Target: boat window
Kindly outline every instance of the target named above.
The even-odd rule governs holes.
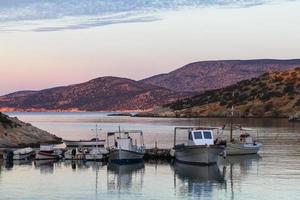
[[[204,131],[203,134],[205,139],[212,139],[212,137],[211,132],[207,131]]]
[[[193,140],[191,132],[189,132],[188,138],[189,140]]]
[[[202,136],[202,132],[194,132],[194,135],[195,139],[202,139],[203,137]]]

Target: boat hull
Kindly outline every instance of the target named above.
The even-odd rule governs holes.
[[[103,155],[101,154],[86,154],[85,156],[85,160],[88,161],[99,161],[103,160]]]
[[[255,145],[251,144],[235,143],[227,143],[226,150],[226,154],[229,155],[242,155],[257,154],[260,149],[262,145],[259,143],[258,143]]]
[[[24,152],[20,153],[22,152],[15,153],[20,150],[16,150],[18,151],[9,151],[12,153],[8,154],[10,153],[4,153],[3,155],[3,159],[8,160],[10,159],[15,160],[25,160],[29,159],[33,157],[35,153],[35,151],[33,150],[26,152]],[[13,156],[10,158],[8,157]]]
[[[214,164],[217,163],[219,155],[224,151],[224,147],[223,146],[209,145],[211,146],[201,145],[195,145],[191,146],[185,146],[175,149],[175,159],[180,162],[191,164],[206,165]]]
[[[34,155],[35,154],[33,150],[32,152],[31,152],[24,154],[14,154],[13,159],[14,160],[24,160],[32,158]]]
[[[115,150],[111,150],[109,154],[109,161],[115,163],[121,164],[132,163],[141,162],[143,161],[144,153],[141,153],[127,150],[117,149]]]
[[[67,160],[84,160],[85,158],[86,157],[82,154],[78,154],[74,155],[71,153],[67,152],[64,154],[64,158]]]
[[[54,155],[56,154],[50,153],[38,152],[37,154],[36,152],[35,159],[38,160],[56,160],[60,159],[60,156],[58,155]]]

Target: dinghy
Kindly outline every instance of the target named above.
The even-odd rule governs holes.
[[[61,151],[57,151],[55,150],[53,145],[41,145],[40,148],[40,150],[36,153],[35,158],[37,160],[56,160],[62,158]]]

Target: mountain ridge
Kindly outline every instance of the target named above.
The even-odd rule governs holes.
[[[268,72],[258,77],[241,81],[233,85],[228,86],[222,89],[210,90],[198,95],[180,100],[160,107],[153,111],[139,114],[139,116],[166,117],[226,117],[231,116],[231,107],[234,106],[234,115],[237,117],[290,117],[300,112],[300,68],[296,68],[283,71],[272,72]]]
[[[176,91],[202,92],[207,90],[216,89],[222,88],[235,83],[239,81],[259,76],[268,71],[273,71],[286,70],[291,68],[300,67],[300,59],[255,59],[251,60],[211,60],[207,61],[193,62],[182,67],[172,71],[168,73],[160,74],[145,79],[139,80],[144,83],[160,86]]]
[[[187,94],[176,92],[163,88],[138,82],[127,78],[122,78],[110,76],[106,76],[93,79],[87,82],[65,86],[44,89],[28,95],[19,95],[15,96],[7,95],[0,97],[0,110],[5,111],[57,111],[61,110],[68,111],[101,111],[124,110],[144,110],[151,109],[155,106],[170,102],[187,96]]]
[[[0,111],[141,111],[150,110],[162,105],[167,104],[180,99],[202,93],[206,91],[223,88],[243,80],[257,77],[266,72],[279,71],[300,67],[300,59],[279,60],[277,59],[256,59],[252,60],[215,60],[195,62],[186,65],[168,73],[160,74],[144,79],[138,81],[126,78],[111,76],[98,77],[82,83],[43,89],[38,91],[27,90],[14,92],[0,97]]]

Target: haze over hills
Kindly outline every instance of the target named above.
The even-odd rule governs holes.
[[[123,78],[111,77],[101,77],[84,83],[61,87],[52,88],[39,91],[21,91],[0,97],[0,109],[3,111],[60,111],[64,110],[75,111],[106,111],[129,110],[145,110],[150,109],[156,106],[165,104],[170,102],[187,96],[187,94],[172,91],[168,89],[142,83],[132,80]]]
[[[205,61],[192,63],[184,66],[178,69],[166,74],[161,74],[148,78],[141,80],[141,82],[167,88],[176,91],[185,91],[202,92],[207,90],[216,89],[222,88],[236,83],[242,80],[244,80],[259,76],[266,72],[271,71],[279,71],[286,70],[291,68],[300,67],[300,59],[286,60],[264,59],[260,59],[256,60],[231,60],[209,61]]]
[[[231,107],[234,106],[234,115],[241,117],[286,117],[293,116],[300,112],[300,68],[286,70],[286,71],[266,73],[256,78],[239,82],[236,84],[220,89],[207,91],[199,95],[181,100],[175,102],[147,113],[140,114],[140,116],[180,117],[197,117],[201,116],[205,117],[210,116],[226,117],[231,115]]]

